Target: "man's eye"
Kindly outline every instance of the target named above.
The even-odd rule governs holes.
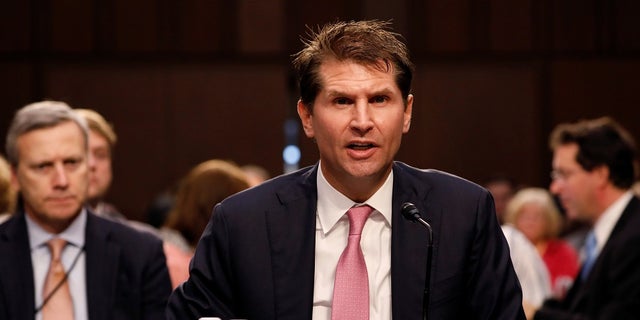
[[[371,99],[372,104],[373,103],[383,103],[387,101],[388,100],[387,97],[383,96],[377,96]]]
[[[79,165],[81,161],[80,161],[76,159],[72,159],[68,160],[65,160],[64,162],[64,166],[69,169],[75,169]]]
[[[351,103],[351,100],[346,98],[338,98],[334,100],[336,104],[342,104],[340,105],[349,104]]]
[[[32,167],[36,172],[40,173],[45,174],[50,171],[53,167],[54,166],[50,163],[43,163]]]

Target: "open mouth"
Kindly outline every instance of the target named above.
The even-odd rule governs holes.
[[[370,143],[363,144],[351,143],[353,144],[349,144],[348,147],[349,149],[358,150],[366,150],[370,149],[374,147],[374,145]]]

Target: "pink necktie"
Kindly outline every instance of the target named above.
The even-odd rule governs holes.
[[[349,233],[347,245],[338,262],[335,278],[332,308],[332,320],[369,320],[369,291],[368,276],[364,257],[360,246],[361,232],[368,217],[374,209],[366,205],[349,209],[347,213],[349,220]]]
[[[61,262],[61,253],[66,244],[65,240],[58,238],[53,238],[47,244],[51,252],[51,261],[48,273],[46,277],[43,292],[43,299],[50,299],[47,301],[43,301],[44,305],[42,311],[42,316],[43,320],[63,319],[68,320],[73,319],[73,304],[67,279],[65,279],[65,273],[64,268]],[[51,293],[57,286],[61,286],[55,292]]]

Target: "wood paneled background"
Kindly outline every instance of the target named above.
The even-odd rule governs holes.
[[[548,132],[559,122],[609,115],[617,119],[640,140],[640,2],[633,0],[361,0],[357,1],[241,0],[12,0],[0,2],[0,130],[4,134],[15,110],[28,103],[44,99],[63,100],[73,106],[97,109],[114,124],[120,140],[115,153],[115,181],[108,198],[131,218],[143,220],[145,209],[154,196],[178,180],[193,165],[210,158],[230,159],[240,164],[256,163],[266,167],[274,176],[283,172],[284,122],[295,115],[296,94],[291,82],[290,55],[301,48],[300,39],[306,28],[338,19],[392,19],[396,30],[405,36],[416,64],[414,118],[411,131],[405,138],[398,159],[420,167],[442,169],[478,182],[497,172],[505,172],[524,184],[542,186],[548,184],[550,153],[546,147]],[[314,163],[318,157],[314,145],[300,134],[303,166]]]

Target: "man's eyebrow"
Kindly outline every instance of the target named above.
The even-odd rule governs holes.
[[[327,95],[329,97],[340,97],[350,95],[343,91],[333,90],[328,90]]]
[[[387,87],[385,87],[378,90],[373,90],[371,96],[390,95],[393,93],[393,90]],[[341,91],[333,89],[327,91],[327,96],[330,97],[336,97],[349,96],[350,94],[345,91]]]

